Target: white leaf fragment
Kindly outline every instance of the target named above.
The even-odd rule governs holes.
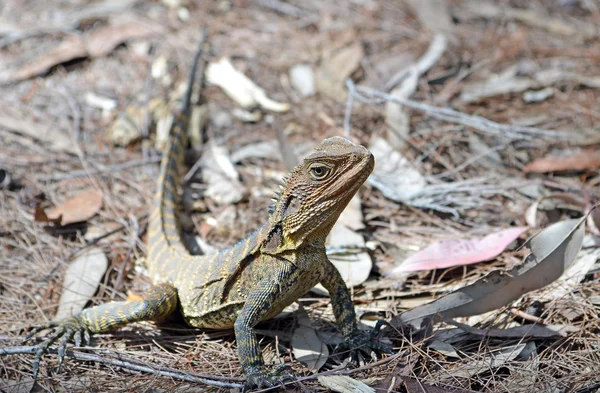
[[[238,202],[242,199],[246,192],[245,188],[240,182],[238,173],[231,161],[227,149],[223,146],[219,146],[212,144],[203,156],[201,160],[203,170],[202,174],[204,179],[208,185],[206,192],[206,196],[210,197],[220,204],[230,205]]]
[[[325,364],[329,354],[327,347],[319,337],[313,328],[306,312],[301,306],[296,314],[298,323],[298,327],[294,331],[291,341],[292,350],[295,358],[311,371],[316,372]]]
[[[54,319],[58,321],[71,316],[81,311],[97,290],[100,281],[104,275],[108,266],[108,261],[102,249],[94,247],[86,250],[77,256],[70,264],[65,274],[63,282],[63,290],[58,309]]]
[[[267,110],[278,112],[286,112],[289,108],[289,104],[277,102],[268,98],[264,90],[258,86],[250,79],[246,75],[235,69],[229,58],[224,58],[216,62],[210,62],[206,70],[206,77],[208,82],[219,87],[232,99],[244,108],[251,108],[258,105]]]
[[[373,173],[368,179],[369,183],[382,192],[384,196],[395,201],[406,202],[421,192],[426,185],[426,180],[410,162],[406,158],[396,151],[383,139],[378,138],[370,143],[369,148],[375,158],[376,165]]]
[[[309,97],[315,94],[315,80],[314,73],[312,69],[309,65],[305,64],[298,64],[291,67],[289,71],[291,84],[298,93],[304,98]]]
[[[319,376],[318,379],[319,383],[325,387],[335,392],[342,393],[375,393],[375,389],[371,387],[360,381],[358,381],[347,376],[339,375],[329,375],[325,376]]]

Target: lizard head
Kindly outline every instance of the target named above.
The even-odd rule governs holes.
[[[322,141],[312,154],[305,158],[303,162],[292,170],[288,177],[276,202],[271,217],[271,222],[281,226],[283,237],[291,241],[296,245],[305,241],[324,241],[327,235],[344,209],[374,168],[374,158],[369,150],[342,137],[332,137]]]

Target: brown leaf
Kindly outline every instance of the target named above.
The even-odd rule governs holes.
[[[46,51],[41,51],[37,57],[32,57],[30,52],[1,63],[0,84],[24,80],[48,72],[51,68],[63,63],[79,58],[105,56],[121,44],[129,40],[143,38],[158,33],[158,29],[153,29],[141,22],[130,21],[121,24],[101,27],[84,36],[71,36]]]
[[[89,56],[94,57],[99,57],[107,55],[119,45],[126,41],[136,39],[142,38],[153,35],[156,31],[149,26],[138,22],[139,23],[128,23],[100,28],[94,31],[86,37],[86,45]]]
[[[40,222],[51,222],[55,224],[56,225],[60,225],[60,224],[62,220],[62,215],[56,218],[51,220],[47,215],[43,208],[37,204],[36,205],[34,211],[34,220]]]
[[[524,173],[541,173],[573,170],[577,171],[591,169],[600,168],[600,151],[594,150],[582,150],[567,156],[548,156],[535,160],[524,167]]]
[[[63,204],[45,212],[41,209],[36,209],[34,216],[37,221],[50,222],[60,225],[66,225],[87,220],[95,215],[101,208],[103,199],[101,191],[96,190],[87,190],[68,200]]]

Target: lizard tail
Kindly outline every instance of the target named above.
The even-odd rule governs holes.
[[[154,197],[148,227],[148,250],[147,263],[151,277],[158,277],[165,278],[170,274],[164,274],[169,270],[170,253],[175,252],[180,254],[189,255],[181,240],[181,230],[176,210],[179,202],[179,196],[177,192],[177,187],[184,164],[185,149],[187,145],[187,130],[189,125],[191,110],[191,97],[196,74],[202,53],[207,32],[203,32],[203,36],[195,56],[193,65],[189,76],[187,89],[182,102],[182,107],[175,117],[170,132],[168,143],[161,162],[159,176],[157,182],[157,190]]]

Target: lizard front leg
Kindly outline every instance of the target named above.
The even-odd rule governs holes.
[[[329,291],[331,298],[333,311],[340,331],[344,337],[344,341],[337,348],[338,352],[344,352],[348,351],[352,352],[353,360],[356,360],[358,353],[362,352],[369,355],[372,351],[390,353],[391,349],[386,345],[379,343],[376,339],[381,325],[380,324],[371,332],[364,332],[358,329],[355,311],[350,295],[350,293],[341,275],[335,266],[327,259],[324,265],[324,272],[321,284]]]
[[[247,378],[245,388],[259,388],[276,386],[291,377],[282,373],[283,367],[270,372],[266,370],[254,327],[258,323],[271,311],[277,297],[281,292],[282,285],[293,279],[295,268],[290,262],[272,257],[266,256],[259,257],[270,259],[259,264],[262,272],[259,279],[255,282],[235,322],[234,327],[240,361],[242,369]]]

